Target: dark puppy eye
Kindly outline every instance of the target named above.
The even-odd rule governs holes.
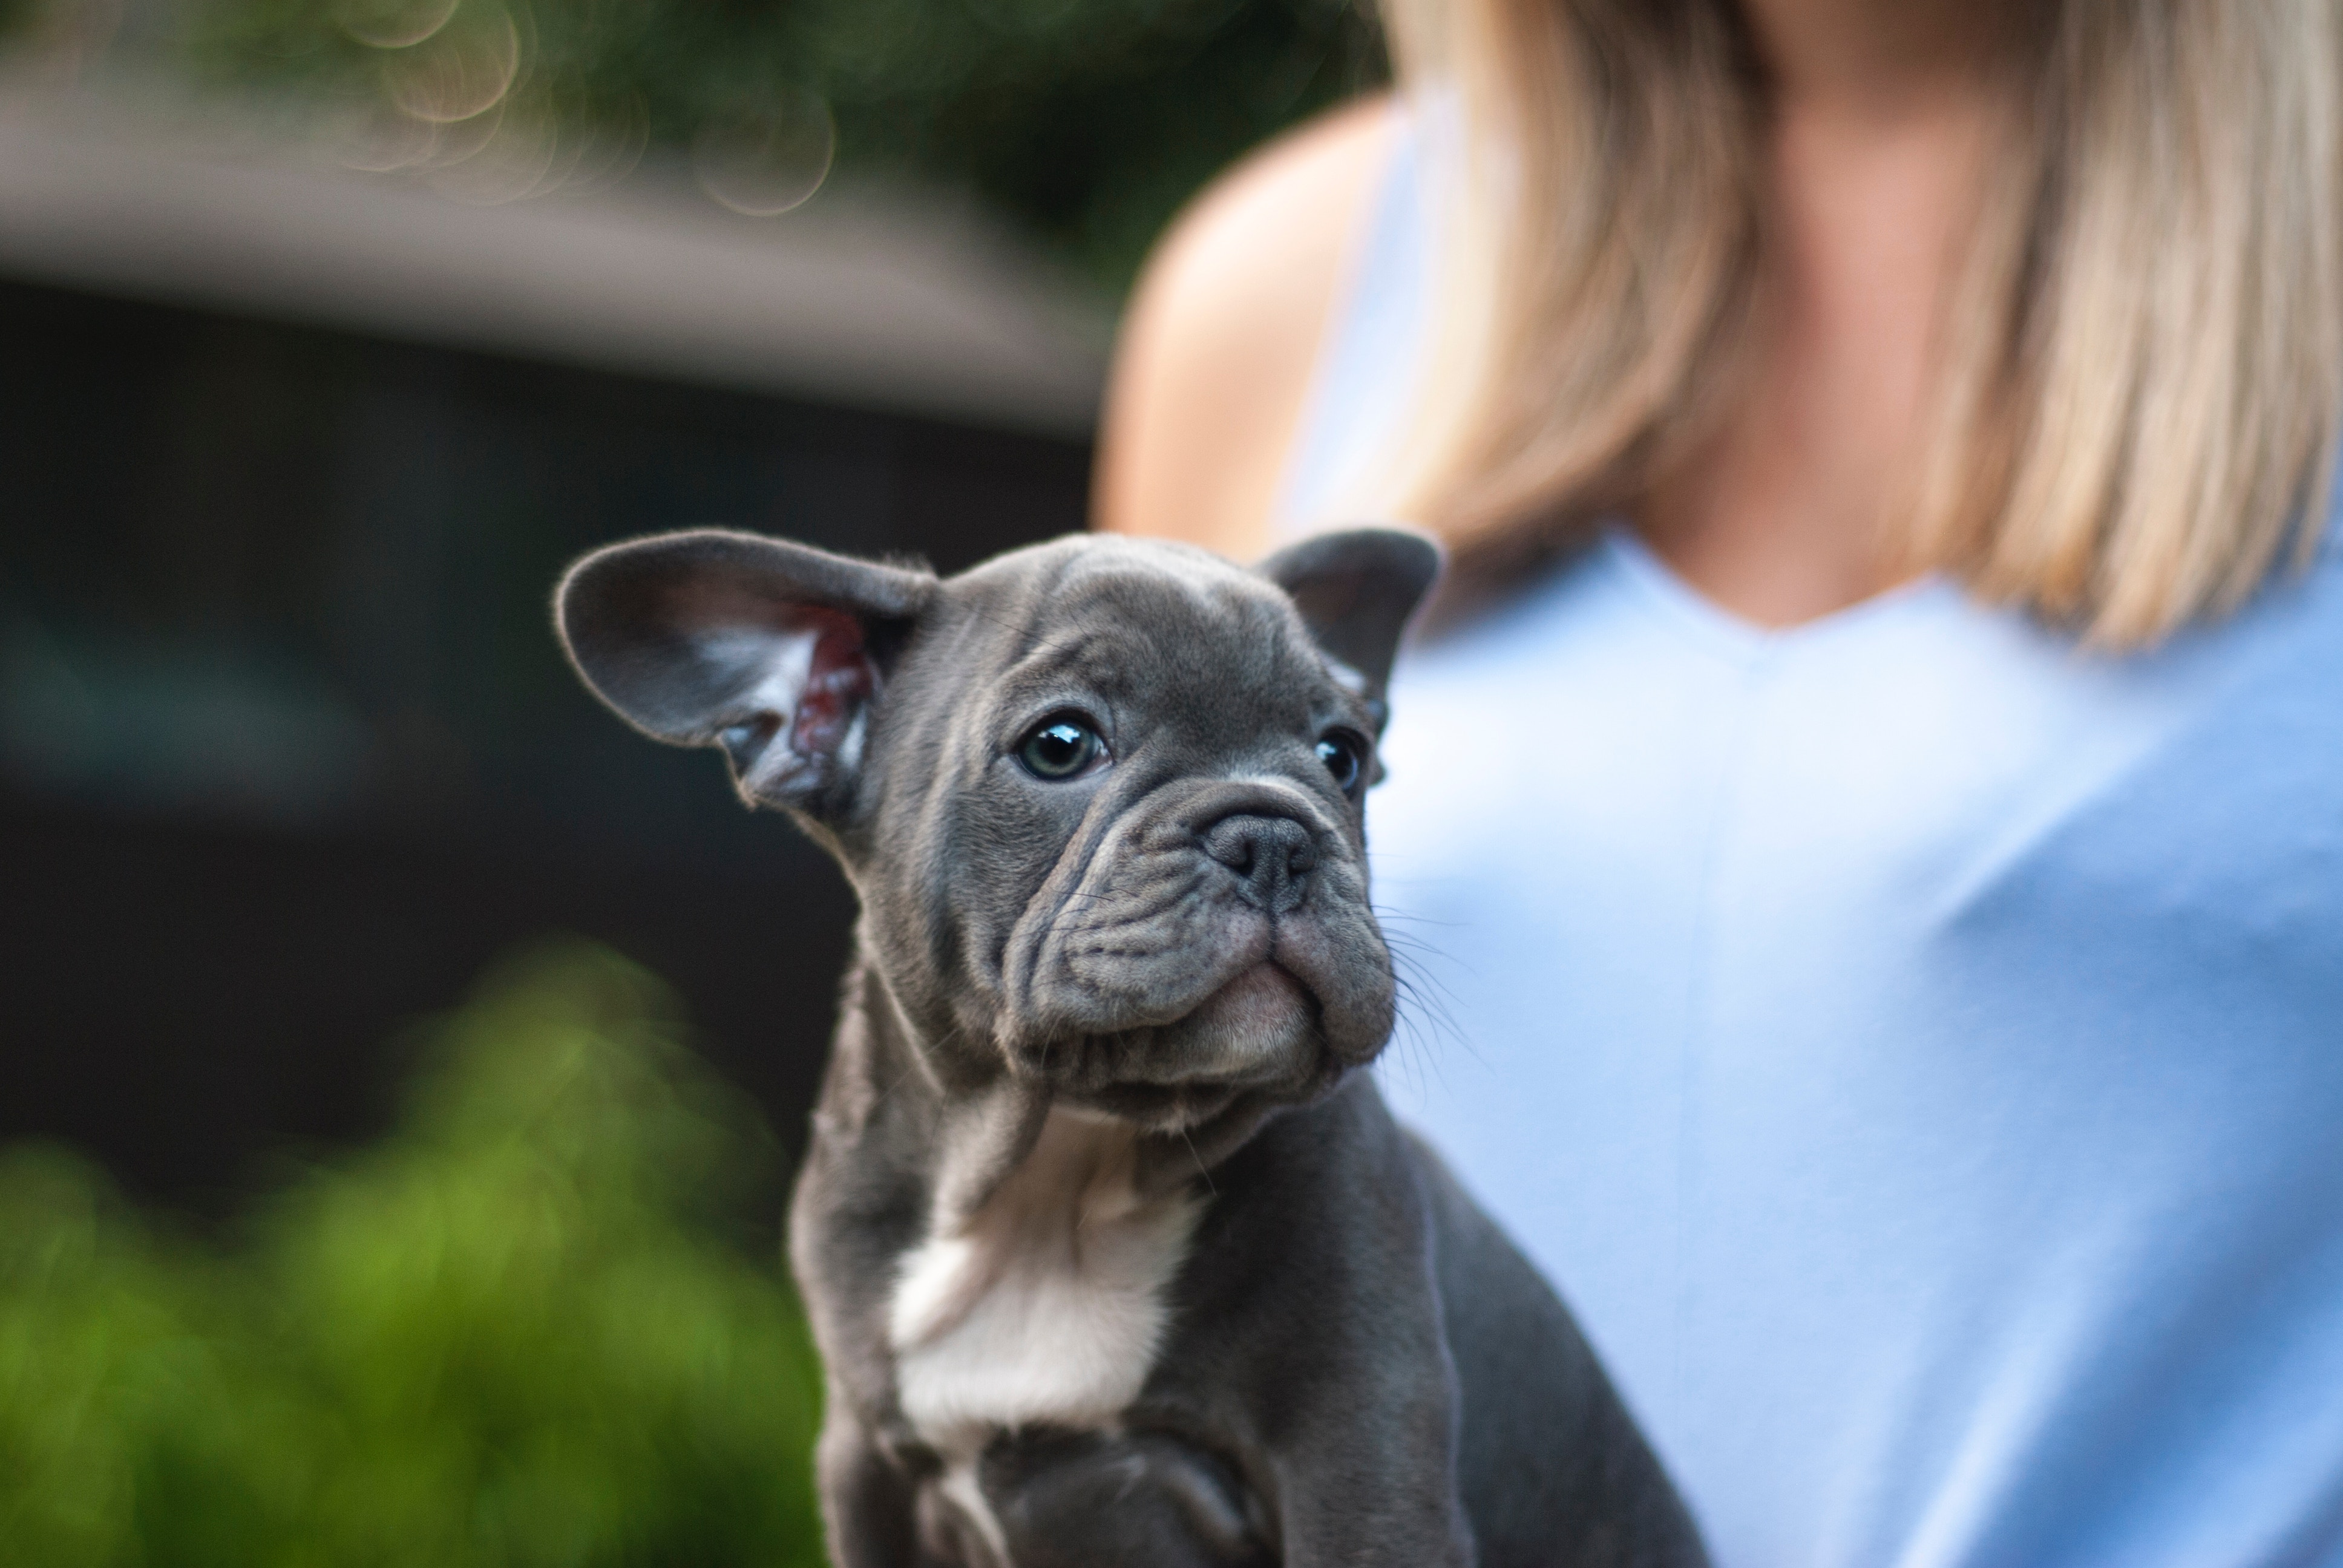
[[[1057,715],[1044,721],[1022,740],[1016,754],[1021,765],[1034,777],[1047,781],[1071,779],[1090,769],[1104,753],[1104,743],[1090,724],[1071,715]]]
[[[1336,730],[1330,732],[1316,744],[1316,754],[1328,769],[1339,789],[1347,795],[1355,792],[1364,773],[1365,744],[1348,731]]]

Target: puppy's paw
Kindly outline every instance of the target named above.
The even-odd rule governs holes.
[[[1278,1561],[1259,1508],[1233,1469],[1215,1456],[1166,1433],[1023,1432],[997,1440],[983,1455],[978,1477],[1011,1559],[1021,1568],[1094,1568],[1110,1563],[1122,1568],[1270,1568]]]

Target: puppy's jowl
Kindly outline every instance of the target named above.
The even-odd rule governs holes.
[[[1697,1562],[1688,1521],[1560,1303],[1427,1151],[1397,1131],[1365,1074],[1393,1027],[1393,975],[1368,900],[1362,819],[1394,643],[1438,563],[1418,536],[1374,529],[1312,539],[1250,572],[1183,546],[1085,538],[1020,550],[950,579],[749,535],[696,531],[613,547],[581,560],[559,588],[559,628],[582,676],[619,714],[660,740],[721,748],[747,799],[784,808],[840,859],[862,900],[858,954],[792,1213],[791,1254],[830,1375],[820,1479],[833,1555],[843,1566],[1528,1565]]]

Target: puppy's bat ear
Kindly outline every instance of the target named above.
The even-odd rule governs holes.
[[[860,762],[869,709],[885,677],[887,665],[940,587],[932,573],[851,558],[762,536],[711,529],[674,533],[610,546],[580,558],[565,575],[555,593],[555,625],[572,662],[588,687],[638,729],[669,743],[722,748],[743,799],[819,813],[837,801]]]
[[[1444,556],[1440,546],[1425,534],[1396,528],[1371,528],[1315,535],[1267,558],[1255,569],[1287,591],[1322,651],[1360,678],[1366,696],[1380,708],[1398,645],[1408,620],[1439,574]]]

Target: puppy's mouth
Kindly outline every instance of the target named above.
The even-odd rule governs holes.
[[[1299,1092],[1313,1087],[1325,1071],[1321,1002],[1302,982],[1274,960],[1264,960],[1240,972],[1183,1017],[1168,1024],[1094,1040],[1099,1054],[1083,1053],[1106,1070],[1100,1081],[1065,1084],[1062,1091],[1081,1103],[1154,1130],[1172,1131],[1210,1121],[1250,1091]]]
[[[1296,1039],[1319,1030],[1319,1003],[1299,980],[1274,960],[1265,960],[1242,972],[1211,995],[1178,1026],[1197,1039],[1215,1041],[1221,1056],[1262,1060],[1289,1048]]]

